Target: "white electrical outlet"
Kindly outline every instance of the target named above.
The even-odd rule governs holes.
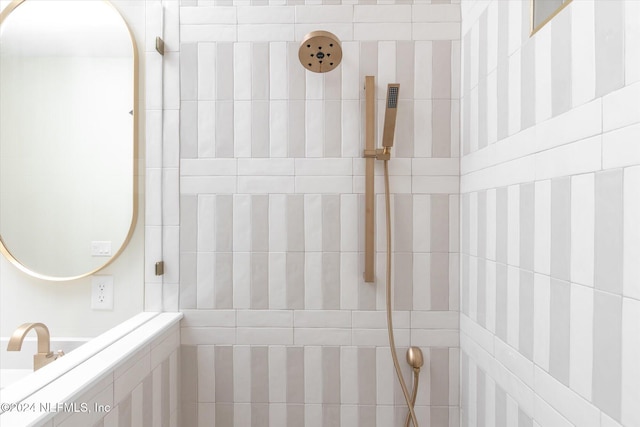
[[[92,284],[91,307],[94,310],[113,310],[113,289],[114,283],[113,276],[109,275],[96,275],[92,277]]]

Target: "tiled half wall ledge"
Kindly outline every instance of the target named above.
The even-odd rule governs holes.
[[[170,371],[170,363],[177,364],[177,356],[180,340],[179,323],[182,318],[182,313],[160,313],[144,312],[108,331],[63,358],[1,391],[0,396],[3,411],[0,417],[0,425],[15,426],[93,425],[106,418],[119,416],[119,404],[125,402],[131,411],[133,389],[146,382],[151,386],[155,370],[169,382],[169,375],[162,371]],[[175,402],[159,412],[159,417],[177,417],[177,411],[170,411],[171,407],[178,408]],[[15,405],[5,411],[5,404],[20,404],[21,411]]]

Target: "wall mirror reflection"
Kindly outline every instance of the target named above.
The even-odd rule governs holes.
[[[535,34],[540,29],[571,2],[573,0],[530,0],[530,6],[531,10],[530,14],[531,18],[531,35]]]
[[[15,8],[2,19],[0,42],[0,234],[5,255],[24,272],[47,280],[69,280],[93,273],[111,262],[124,248],[134,228],[137,208],[135,170],[135,49],[127,26],[115,8],[105,1],[25,1],[14,3]]]
[[[30,368],[32,361],[30,350],[6,352],[7,339],[19,325],[29,322],[43,322],[50,330],[52,350],[75,347],[141,312],[144,297],[144,213],[141,207],[143,177],[137,172],[143,153],[138,153],[138,138],[143,141],[139,123],[138,47],[132,30],[140,41],[144,29],[145,9],[136,6],[138,2],[118,2],[113,4],[106,0],[16,0],[0,3],[0,240],[0,316],[0,389],[3,385],[3,370]],[[113,307],[99,309],[92,307],[95,272],[113,279]]]

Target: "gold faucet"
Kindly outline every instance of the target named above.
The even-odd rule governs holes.
[[[36,330],[37,338],[37,352],[34,356],[34,372],[65,354],[61,349],[56,355],[50,351],[50,333],[46,325],[42,323],[24,323],[15,330],[9,340],[7,351],[20,351],[24,340],[28,332],[32,329]]]

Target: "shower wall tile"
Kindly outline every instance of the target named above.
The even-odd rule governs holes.
[[[551,286],[549,276],[538,274],[534,274],[534,293],[533,297],[534,311],[534,329],[533,336],[534,342],[533,361],[545,371],[549,371],[550,343],[551,299]]]
[[[520,262],[520,228],[521,230],[520,221],[520,186],[513,185],[507,188],[507,263],[510,265],[514,265],[518,266]]]
[[[640,420],[640,412],[634,402],[634,397],[639,392],[637,379],[639,378],[639,373],[638,366],[632,362],[637,359],[640,349],[639,340],[638,325],[640,325],[638,301],[630,298],[623,298],[622,315],[622,370],[623,374],[622,381],[623,392],[622,401],[621,420],[623,424],[632,425]]]
[[[558,18],[551,22],[551,66],[554,71],[554,77],[552,81],[551,91],[552,95],[552,115],[556,116],[565,112],[571,108],[572,102],[571,96],[572,92],[571,75],[572,66],[571,57],[571,20],[570,9],[564,13],[558,14]]]
[[[550,311],[551,315],[550,320],[551,329],[550,342],[550,361],[549,372],[557,379],[568,386],[569,378],[569,350],[570,300],[570,289],[568,283],[553,279],[552,278],[551,283]]]
[[[506,330],[507,334],[507,343],[516,348],[518,348],[519,340],[520,301],[519,294],[520,290],[519,279],[520,281],[519,269],[508,265],[507,272],[507,283],[508,285],[506,298],[507,326]]]
[[[552,73],[551,60],[551,36],[550,32],[542,31],[537,34],[535,40],[535,85],[536,89],[535,98],[535,112],[536,122],[541,122],[548,119],[552,116],[552,94],[551,90],[552,81],[551,77]],[[578,67],[573,73],[572,77],[579,73]],[[577,31],[576,26],[572,24],[572,32]],[[574,78],[576,85],[580,80]],[[580,40],[573,38],[572,35],[572,40]]]
[[[583,284],[589,286],[593,286],[594,244],[594,174],[572,176],[571,225],[571,282]]]
[[[634,80],[619,72],[629,69],[629,43],[634,44],[635,27],[629,24],[628,13],[637,9],[634,1],[620,1],[605,5],[589,1],[570,4],[549,23],[529,39],[526,26],[527,9],[520,3],[470,1],[462,5],[462,88],[461,229],[461,314],[460,329],[462,372],[461,425],[604,425],[630,426],[636,423],[636,409],[626,404],[640,397],[630,378],[637,378],[637,369],[626,362],[635,351],[636,332],[625,323],[636,318],[635,268],[637,234],[635,223],[637,154],[631,147],[638,121]],[[519,81],[519,88],[507,83]],[[477,111],[486,106],[486,114]]]
[[[593,354],[591,350],[593,345],[593,292],[589,289],[580,285],[572,284],[571,289],[571,315],[570,322],[571,332],[570,353],[570,380],[571,388],[576,391],[587,399],[591,399],[592,387]]]
[[[529,183],[520,185],[520,216],[519,221],[520,229],[519,244],[520,242],[519,253],[520,257],[519,262],[520,267],[525,270],[533,271],[534,263],[534,246],[535,224],[534,216],[535,202],[535,187],[533,183]]]
[[[519,50],[513,53],[509,59],[508,88],[508,103],[509,107],[508,126],[508,134],[510,135],[516,133],[522,129],[522,118],[521,103],[522,95],[521,91],[522,87],[521,82],[522,77],[521,72],[522,61],[521,56],[523,50]]]
[[[619,294],[622,290],[622,255],[623,251],[622,242],[623,225],[622,170],[614,170],[596,174],[595,185],[596,192],[595,221],[595,271],[594,276],[596,288]]]
[[[520,274],[519,293],[519,348],[520,353],[528,359],[533,361],[534,335],[534,309],[533,304],[534,298],[534,278],[532,272],[521,270]]]
[[[621,297],[597,291],[594,295],[594,328],[593,379],[593,403],[614,419],[620,420],[621,404],[621,365],[622,327],[621,323],[622,307]]]
[[[431,310],[446,310],[450,309],[449,275],[450,267],[450,260],[448,254],[432,253],[430,259],[429,276],[430,286],[429,305]]]
[[[624,3],[622,2],[615,2],[611,4],[598,4],[596,1],[595,8],[596,64],[596,95],[601,96],[623,86],[624,82]]]
[[[364,168],[362,158],[363,76],[376,75],[379,123],[377,130],[381,135],[386,82],[398,81],[402,86],[393,158],[390,163],[394,238],[393,276],[398,344],[405,349],[410,343],[422,346],[426,360],[437,360],[425,377],[416,411],[422,419],[454,425],[458,418],[458,322],[455,314],[459,307],[459,179],[458,150],[460,5],[454,4],[313,4],[302,1],[245,3],[213,0],[181,3],[180,47],[185,59],[179,64],[180,98],[180,165],[181,229],[181,308],[190,314],[183,327],[183,344],[196,349],[193,365],[198,376],[193,397],[183,403],[184,425],[212,418],[220,425],[384,425],[388,419],[404,422],[400,390],[394,381],[384,322],[384,216],[382,168],[376,167],[378,253],[375,285],[362,282],[362,255]],[[321,75],[311,74],[298,65],[298,40],[319,25],[342,38],[343,62],[336,72]]]
[[[628,142],[636,138],[640,127],[636,124],[603,135],[602,145],[603,153],[603,164],[608,168],[631,166],[637,164],[640,159],[636,151],[636,147]]]
[[[574,64],[572,71],[572,78],[573,88],[572,95],[573,105],[576,106],[589,101],[594,98],[596,85],[595,38],[596,39],[594,32],[590,30],[594,25],[595,19],[595,10],[594,3],[588,3],[580,4],[573,8],[571,18],[572,60]]]
[[[634,221],[640,208],[639,194],[635,190],[640,180],[640,168],[635,167],[625,169],[623,178],[624,182],[624,241],[623,245],[624,249],[624,258],[623,262],[624,268],[624,280],[623,295],[640,300],[640,283],[637,279],[640,275],[640,270],[638,263],[634,262],[640,249],[640,234],[637,221]]]
[[[571,181],[568,177],[551,180],[551,234],[552,238],[551,243],[551,276],[558,279],[565,280],[569,280],[570,273],[571,235],[571,227],[570,223],[571,219]]]

